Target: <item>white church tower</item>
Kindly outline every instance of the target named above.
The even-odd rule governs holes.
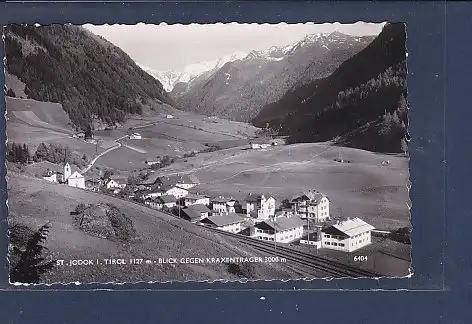
[[[64,181],[68,181],[67,180],[71,175],[71,168],[69,164],[70,163],[66,163],[64,167]]]

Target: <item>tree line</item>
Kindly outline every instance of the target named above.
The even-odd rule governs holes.
[[[14,142],[7,144],[7,156],[6,158],[9,162],[25,164],[29,162],[31,158],[30,154],[29,149],[26,144],[18,144]]]
[[[88,159],[86,155],[80,155],[71,151],[69,147],[56,144],[50,144],[40,143],[32,156],[29,148],[25,143],[21,144],[13,142],[7,144],[7,153],[6,158],[8,162],[26,164],[32,161],[35,162],[47,161],[52,163],[59,164],[66,162],[74,164],[80,167],[87,165]]]

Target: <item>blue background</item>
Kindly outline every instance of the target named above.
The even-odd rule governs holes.
[[[134,3],[6,3],[0,4],[0,23],[52,23],[97,24],[118,22],[132,24],[143,21],[156,23],[225,22],[325,22],[386,21],[407,23],[408,51],[410,121],[411,189],[413,234],[413,266],[416,274],[410,279],[312,281],[215,284],[197,283],[154,285],[145,284],[122,286],[81,286],[28,288],[7,286],[8,274],[5,259],[0,259],[0,298],[0,323],[30,321],[79,323],[103,320],[120,323],[145,322],[241,322],[250,320],[291,323],[300,320],[305,322],[394,323],[470,323],[470,303],[471,243],[468,239],[472,222],[472,213],[468,203],[472,196],[471,175],[472,113],[470,106],[472,60],[472,5],[467,3],[425,2],[338,3],[272,2]],[[2,198],[1,215],[6,220],[6,184],[3,180],[0,185]],[[7,242],[0,239],[0,255],[6,255]],[[0,221],[0,237],[6,237],[6,223]],[[94,287],[118,291],[91,291]],[[5,146],[2,137],[0,148],[3,157]],[[4,118],[0,123],[4,135]],[[0,171],[5,175],[5,166]]]

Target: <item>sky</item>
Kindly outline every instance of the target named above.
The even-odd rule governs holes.
[[[272,46],[282,46],[290,44],[302,39],[307,35],[315,33],[327,33],[338,31],[350,35],[358,36],[379,34],[384,24],[379,24],[358,22],[354,24],[315,24],[311,23],[297,24],[240,24],[236,23],[224,24],[197,24],[183,25],[179,24],[169,25],[165,24],[153,25],[140,23],[136,25],[84,25],[84,27],[96,34],[100,35],[119,47],[138,63],[151,68],[164,71],[168,70],[181,71],[188,65],[204,61],[211,61],[223,56],[237,52],[247,52],[266,49]]]

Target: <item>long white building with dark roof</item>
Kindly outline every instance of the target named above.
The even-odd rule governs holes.
[[[305,222],[296,216],[287,217],[283,216],[278,217],[274,217],[273,220],[265,220],[255,224],[251,230],[250,236],[257,238],[261,240],[272,241],[283,243],[289,243],[293,241],[297,240],[301,238],[303,234],[303,226]]]
[[[321,247],[348,252],[352,252],[368,245],[371,244],[371,231],[376,228],[359,218],[353,218],[330,226],[322,230],[321,241]]]

